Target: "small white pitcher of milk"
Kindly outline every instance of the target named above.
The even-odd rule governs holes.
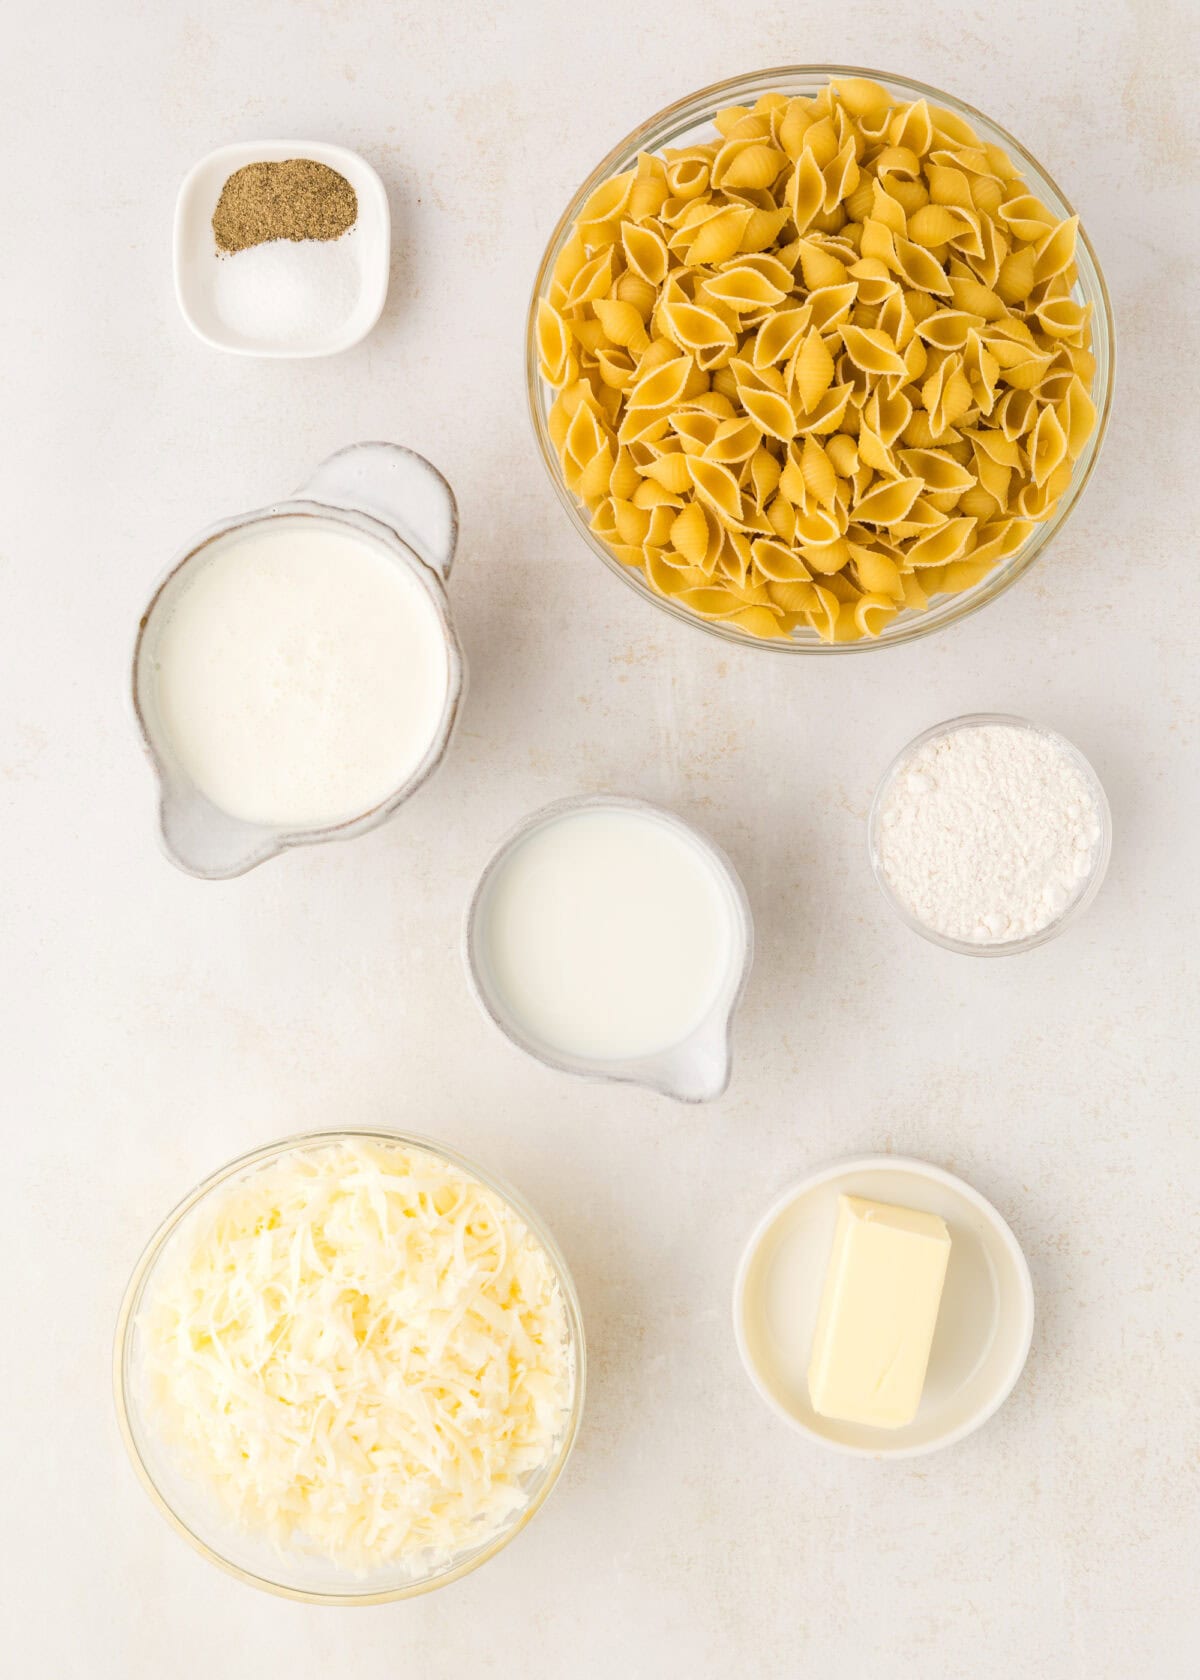
[[[568,799],[527,817],[492,856],[468,907],[464,954],[471,986],[484,1012],[520,1048],[552,1068],[596,1079],[635,1082],[686,1103],[710,1100],[723,1094],[731,1075],[731,1022],[745,988],[753,955],[753,923],[745,891],[729,859],[710,839],[674,814],[640,800],[604,795]]]
[[[387,820],[436,768],[446,751],[462,695],[466,668],[449,616],[445,590],[457,539],[457,512],[450,486],[423,457],[395,445],[365,442],[337,452],[288,500],[223,521],[184,548],[159,583],[143,615],[133,656],[133,696],[137,719],[160,786],[160,825],[167,856],[183,870],[209,880],[235,876],[292,846],[353,837]]]

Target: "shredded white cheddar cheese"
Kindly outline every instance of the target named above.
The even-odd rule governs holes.
[[[495,1535],[528,1500],[530,1480],[549,1463],[566,1427],[575,1376],[565,1306],[552,1260],[502,1198],[435,1154],[367,1140],[315,1146],[276,1158],[216,1193],[193,1229],[182,1227],[151,1281],[139,1318],[151,1414],[192,1479],[210,1488],[237,1527],[359,1572],[400,1564],[432,1569]]]

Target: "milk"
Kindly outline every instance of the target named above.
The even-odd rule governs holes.
[[[442,726],[450,675],[445,637],[435,604],[412,573],[385,548],[340,522],[296,515],[255,523],[217,541],[185,580],[155,649],[156,700],[161,724],[181,769],[202,793],[230,816],[275,827],[311,829],[334,825],[367,813],[404,785],[421,763]]]
[[[535,830],[499,861],[480,902],[476,949],[497,1002],[520,1033],[551,1053],[599,1061],[634,1059],[680,1044],[700,1025],[718,1000],[734,958],[735,912],[730,889],[716,860],[683,830],[653,813],[616,806],[568,811]]]

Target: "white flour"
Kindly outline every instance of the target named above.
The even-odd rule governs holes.
[[[1082,889],[1092,870],[1101,831],[1099,813],[1090,785],[1057,740],[1036,730],[1002,723],[964,727],[926,742],[902,765],[885,791],[879,813],[877,845],[882,873],[894,893],[916,919],[940,935],[974,943],[1009,942],[1037,933],[1058,918]]]

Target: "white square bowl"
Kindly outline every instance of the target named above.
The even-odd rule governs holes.
[[[184,320],[204,343],[235,354],[277,358],[305,358],[332,355],[359,343],[377,322],[386,300],[390,265],[390,214],[385,188],[376,171],[356,153],[336,145],[302,140],[279,140],[235,143],[216,149],[195,165],[182,182],[176,205],[173,242],[175,292]],[[238,257],[218,255],[212,228],[212,217],[225,181],[237,170],[255,162],[280,162],[298,158],[320,162],[345,177],[357,195],[358,215],[352,231],[341,237],[354,239],[360,274],[359,296],[347,319],[331,334],[302,346],[259,342],[234,332],[219,318],[214,299],[217,265]]]

